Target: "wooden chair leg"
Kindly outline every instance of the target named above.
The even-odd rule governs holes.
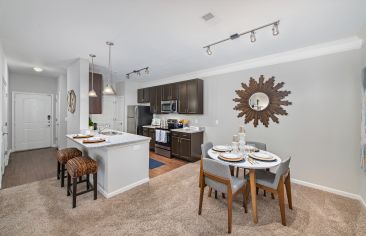
[[[72,207],[75,208],[76,206],[76,200],[77,184],[77,179],[78,178],[74,177],[71,179],[73,180],[72,183],[73,181],[72,186],[73,184],[72,188],[73,186],[72,197]]]
[[[256,195],[258,195],[259,189],[260,188],[256,188]]]
[[[202,210],[202,206],[204,191],[204,187],[201,181],[200,194],[199,203],[199,207],[198,214],[201,215]]]
[[[61,187],[64,187],[64,183],[65,169],[65,164],[61,164],[61,177],[60,175],[61,181]]]
[[[215,190],[215,199],[217,199],[217,190]]]
[[[264,190],[264,197],[266,197],[266,190]]]
[[[60,172],[61,166],[58,160],[57,162],[57,178],[59,181],[60,177]]]
[[[90,183],[89,180],[90,182],[89,175],[88,173],[86,176],[86,186],[88,191],[90,187]]]
[[[243,205],[245,212],[246,214],[247,212],[247,190],[246,192],[247,188],[247,185],[244,185],[242,190],[243,196]]]
[[[232,195],[231,191],[228,191],[228,232],[230,235],[232,228]]]
[[[239,167],[236,167],[236,177],[240,176],[239,175]]]
[[[292,204],[292,199],[291,188],[290,173],[288,173],[288,175],[285,181],[286,192],[288,201],[289,207],[291,210],[293,209]]]
[[[93,181],[94,195],[94,200],[97,200],[97,173],[94,173],[93,176]]]
[[[275,199],[275,197],[273,193],[271,193],[271,198],[274,199]]]
[[[225,193],[222,193],[222,198],[225,199]]]
[[[278,191],[278,196],[280,209],[281,215],[281,221],[284,226],[286,226],[285,208],[284,201],[284,182],[282,177],[279,183],[277,191]]]
[[[67,196],[70,196],[70,192],[71,182],[71,177],[68,173],[67,176]]]
[[[209,186],[208,197],[211,197],[212,192],[212,188],[210,187]]]

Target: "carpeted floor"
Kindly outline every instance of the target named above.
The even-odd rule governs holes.
[[[110,199],[104,199],[101,195],[96,201],[92,201],[92,192],[81,196],[77,199],[77,208],[71,209],[71,198],[66,196],[66,192],[54,178],[6,189],[0,191],[0,235],[225,235],[227,231],[227,205],[224,199],[208,198],[206,190],[203,205],[203,212],[201,216],[197,215],[199,191],[198,184],[198,176],[199,168],[198,164],[189,164],[154,178],[147,184],[143,185]],[[291,212],[286,205],[287,227],[280,225],[280,214],[277,200],[272,200],[270,196],[264,198],[261,192],[258,196],[258,211],[259,221],[257,225],[252,224],[251,212],[249,203],[249,213],[245,214],[241,204],[240,195],[236,198],[233,207],[233,235],[366,235],[366,213],[358,201],[353,200],[317,190],[293,184],[293,196],[294,208]]]

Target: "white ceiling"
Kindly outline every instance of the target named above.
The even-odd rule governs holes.
[[[64,0],[60,1],[40,0],[0,0],[0,38],[9,61],[10,69],[27,71],[34,66],[45,67],[45,74],[56,75],[63,72],[70,63],[77,58],[88,58],[89,52],[97,55],[95,62],[100,66],[107,66],[108,52],[105,43],[108,39],[116,44],[112,49],[113,70],[119,75],[117,79],[125,79],[124,74],[136,69],[148,66],[152,69],[150,75],[143,79],[157,79],[267,55],[356,35],[362,26],[366,24],[366,0],[210,0],[187,0],[183,1],[173,0]],[[208,44],[227,37],[234,33],[239,33],[276,20],[281,20],[279,36],[273,37],[269,28],[257,33],[257,42],[252,44],[247,37],[224,43],[213,48],[213,56],[208,56],[202,47]],[[200,17],[211,11],[216,17],[208,22],[204,22]]]

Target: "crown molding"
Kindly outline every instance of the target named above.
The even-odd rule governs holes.
[[[207,69],[184,74],[181,74],[157,80],[153,81],[145,82],[146,83],[157,84],[168,81],[178,81],[187,79],[198,78],[203,78],[211,76],[223,74],[250,69],[267,66],[302,60],[322,56],[339,53],[347,51],[360,49],[362,47],[363,41],[362,39],[356,36],[351,37],[329,42],[310,46],[306,47],[261,57],[220,66]]]

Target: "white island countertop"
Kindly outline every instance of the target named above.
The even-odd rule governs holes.
[[[96,137],[104,138],[106,141],[99,143],[83,143],[84,138],[72,138],[76,135],[71,134],[67,135],[69,147],[75,147],[82,151],[84,156],[88,156],[96,161],[98,165],[97,180],[98,189],[107,199],[149,181],[149,146],[150,138],[143,136],[112,130],[104,130],[101,134],[93,133]]]
[[[86,148],[98,148],[114,146],[119,145],[127,145],[136,143],[144,141],[149,141],[151,138],[143,136],[128,133],[122,132],[118,132],[118,134],[112,135],[95,134],[94,138],[95,137],[100,137],[106,140],[105,142],[97,143],[86,143],[88,144],[83,143],[84,138],[76,138],[78,139],[72,138],[77,134],[70,134],[66,135],[67,137],[77,143]],[[112,131],[115,132],[117,131]]]

